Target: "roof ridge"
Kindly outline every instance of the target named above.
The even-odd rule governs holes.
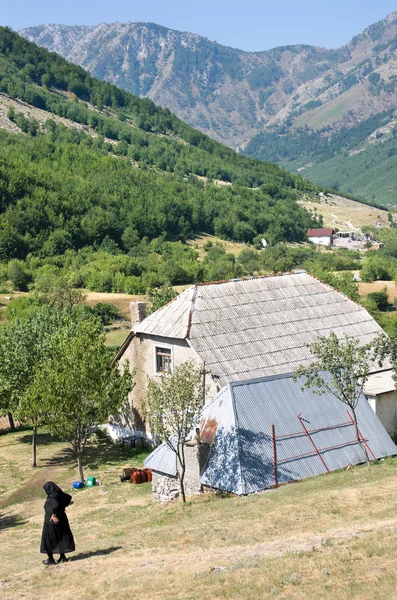
[[[250,276],[235,278],[224,280],[219,280],[207,282],[202,282],[194,284],[196,287],[200,287],[212,285],[216,285],[228,283],[236,283],[242,281],[246,281],[264,279],[292,275],[298,275],[307,274],[311,276],[306,270],[299,270],[299,272],[292,271],[290,272],[281,272],[266,274],[267,275]]]
[[[190,307],[188,318],[188,322],[186,331],[184,339],[185,339],[189,338],[192,321],[192,317],[195,307],[195,303],[197,295],[197,288],[198,284],[194,284],[193,286],[193,290]]]

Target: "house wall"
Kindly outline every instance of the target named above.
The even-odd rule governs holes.
[[[331,237],[327,236],[329,237],[322,236],[320,237],[316,236],[314,237],[308,237],[308,241],[314,244],[323,245],[327,246],[332,244],[332,240]]]
[[[393,391],[375,396],[368,396],[368,400],[371,406],[388,433],[393,438],[397,432],[397,391]]]
[[[143,418],[142,404],[147,392],[147,382],[148,378],[161,379],[161,373],[156,373],[156,347],[170,348],[173,367],[191,359],[197,366],[203,362],[197,353],[192,349],[187,341],[173,338],[168,338],[157,336],[151,336],[144,334],[138,334],[131,342],[128,348],[119,363],[122,367],[127,359],[130,364],[130,369],[136,369],[135,382],[135,386],[129,397],[129,408],[125,417],[125,424],[133,428],[141,430],[145,430],[145,426]],[[206,403],[211,400],[218,390],[210,375],[206,375],[206,384],[209,384],[209,389],[205,398]]]

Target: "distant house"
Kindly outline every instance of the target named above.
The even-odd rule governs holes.
[[[138,429],[144,429],[142,418],[142,401],[146,394],[147,380],[172,371],[174,366],[191,359],[197,364],[205,363],[206,381],[210,388],[204,401],[208,403],[220,389],[232,382],[293,372],[299,365],[306,364],[313,359],[306,345],[320,336],[326,336],[332,331],[339,336],[346,334],[357,338],[361,344],[369,342],[383,330],[363,307],[305,272],[192,285],[164,307],[144,319],[144,303],[132,303],[132,331],[116,356],[121,364],[128,358],[131,368],[136,368],[136,385],[130,397],[130,411],[124,422]],[[396,424],[383,422],[389,431]]]
[[[239,495],[245,495],[364,462],[365,454],[357,441],[353,419],[346,406],[329,393],[319,396],[308,390],[302,391],[300,382],[294,383],[291,374],[286,374],[245,381],[233,382],[223,388],[203,410],[200,423],[202,445],[194,450],[189,448],[188,469],[186,475],[189,494],[198,493],[203,487],[227,491]],[[397,448],[363,395],[359,400],[356,412],[360,436],[371,460],[397,454]],[[164,501],[173,497],[178,493],[176,454],[163,444],[145,460],[145,466],[152,469],[154,499]]]
[[[328,245],[332,245],[333,239],[334,230],[331,228],[319,228],[317,229],[309,229],[307,232],[307,237],[308,241],[314,244],[323,245],[327,246]]]

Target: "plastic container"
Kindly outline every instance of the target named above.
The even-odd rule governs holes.
[[[144,483],[148,481],[147,473],[146,469],[142,469],[144,470],[141,470],[141,482]]]
[[[139,470],[135,470],[131,475],[131,482],[134,484],[139,484],[142,482],[142,478],[141,471]]]
[[[80,489],[84,488],[84,483],[80,481],[74,481],[72,485],[73,489]]]
[[[152,470],[149,468],[145,469],[145,470],[147,474],[147,481],[150,482],[152,481]]]
[[[96,484],[96,478],[92,476],[86,478],[86,483],[87,487],[94,487]]]

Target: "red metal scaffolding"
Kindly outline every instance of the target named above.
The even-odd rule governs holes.
[[[281,464],[293,460],[303,458],[308,458],[314,456],[318,456],[324,468],[326,473],[330,472],[322,454],[327,451],[358,443],[357,439],[330,446],[323,448],[318,448],[311,435],[322,431],[326,431],[348,427],[355,426],[354,420],[349,411],[345,410],[350,420],[349,421],[320,428],[308,429],[304,423],[301,413],[297,416],[299,422],[302,428],[302,430],[287,434],[276,436],[274,423],[271,426],[272,452],[273,460],[273,466],[274,486],[278,487],[277,467]],[[308,438],[313,448],[311,452],[291,456],[280,460],[277,456],[277,440],[283,440],[290,439],[294,437],[302,436],[303,433]],[[360,440],[374,460],[377,460],[369,446],[368,442],[361,433],[359,429],[357,429]]]

